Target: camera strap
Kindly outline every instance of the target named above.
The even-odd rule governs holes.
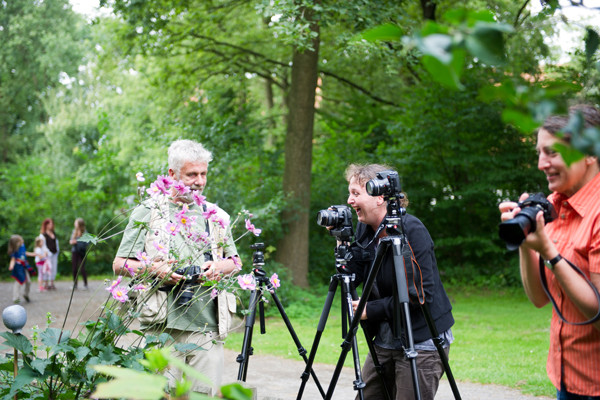
[[[556,302],[550,293],[546,277],[545,270],[546,269],[543,261],[541,257],[539,257],[539,261],[540,275],[543,289],[551,302],[555,311],[559,317],[562,321],[568,324],[575,325],[584,325],[591,324],[599,320],[600,320],[600,294],[597,289],[587,276],[575,265],[565,258],[562,258],[580,275],[581,275],[588,284],[592,289],[596,296],[599,305],[598,310],[595,316],[590,319],[586,321],[580,322],[570,322],[565,319],[560,311]]]

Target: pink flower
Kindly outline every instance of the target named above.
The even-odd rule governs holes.
[[[118,280],[113,281],[110,287],[106,288],[107,291],[111,291],[121,283],[122,279],[122,277],[120,276],[116,279]]]
[[[202,195],[200,191],[198,190],[194,190],[193,192],[192,190],[192,194],[194,202],[199,206],[202,206],[206,201],[206,197]]]
[[[178,182],[174,182],[172,188],[176,191],[178,196],[183,195],[190,192],[192,190],[181,181],[176,181]]]
[[[245,221],[246,227],[247,230],[251,232],[256,236],[259,236],[262,231],[261,229],[257,229],[251,222],[250,219],[246,219]]]
[[[152,264],[152,261],[148,256],[146,252],[141,252],[141,251],[136,254],[136,258],[140,261],[141,261],[143,265],[147,266]]]
[[[241,270],[242,266],[241,262],[238,257],[233,257],[231,258],[237,271]]]
[[[256,283],[252,274],[247,274],[245,275],[240,275],[237,277],[238,281],[238,283],[242,289],[247,290],[255,290],[256,288]]]
[[[276,289],[280,287],[281,285],[280,281],[276,272],[270,277],[270,281],[274,289]]]
[[[224,229],[229,225],[228,221],[227,221],[222,218],[216,217],[211,219],[217,223]]]
[[[179,232],[180,228],[180,227],[178,224],[174,223],[167,223],[166,225],[166,229],[170,234],[174,236]]]
[[[160,185],[166,189],[166,190],[170,189],[174,182],[172,178],[170,176],[166,175],[159,175],[157,178],[156,182],[162,184]]]
[[[132,290],[140,292],[143,292],[149,289],[148,288],[146,285],[142,284],[136,284],[132,289]]]
[[[168,253],[168,251],[166,247],[159,241],[154,241],[153,244],[156,250],[160,253],[167,255]]]
[[[142,172],[138,172],[137,174],[136,172],[136,177],[137,181],[142,182],[146,181],[145,180],[145,179]]]
[[[151,198],[155,198],[162,194],[164,194],[164,187],[159,186],[156,182],[152,182],[150,186],[146,191],[150,196]]]
[[[219,292],[216,288],[213,288],[211,292],[211,299],[213,299],[213,300],[218,296]]]
[[[127,262],[125,262],[123,266],[123,267],[132,277],[135,276],[135,272],[136,272],[134,268],[130,266],[129,266]]]
[[[197,232],[192,232],[190,239],[195,243],[209,244],[208,236],[209,236],[207,232],[204,231],[198,234]]]
[[[119,301],[123,303],[127,301],[128,299],[128,290],[129,290],[127,286],[115,286],[111,291],[111,293],[114,299]]]
[[[189,211],[188,205],[184,204],[183,209],[174,215],[179,225],[187,227],[191,226],[195,220],[195,218],[188,216],[186,211]]]
[[[210,206],[207,210],[202,213],[202,216],[207,220],[211,218],[212,216],[217,214],[217,210],[216,207],[212,206]]]

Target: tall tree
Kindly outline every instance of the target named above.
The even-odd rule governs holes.
[[[305,50],[296,45],[293,56],[290,91],[287,96],[288,110],[288,120],[285,144],[285,166],[283,178],[283,191],[288,196],[293,196],[295,201],[291,203],[291,207],[285,209],[282,216],[284,224],[288,229],[287,233],[278,244],[277,260],[283,264],[291,267],[294,283],[302,287],[308,287],[309,244],[308,239],[310,204],[313,136],[314,128],[315,100],[315,91],[317,87],[320,36],[319,29],[314,10],[303,6],[298,9],[299,15],[304,15],[309,25],[308,34],[312,38],[310,47]]]
[[[61,75],[74,75],[82,62],[85,22],[82,17],[72,11],[68,0],[51,0],[47,1],[25,0],[0,1],[0,80],[0,140],[2,144],[1,162],[5,163],[11,158],[10,154],[22,154],[24,150],[30,151],[34,143],[35,127],[47,119],[42,100],[50,89],[60,84]]]

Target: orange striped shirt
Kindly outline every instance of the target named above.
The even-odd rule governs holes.
[[[600,173],[570,197],[554,193],[549,196],[558,214],[558,218],[546,226],[546,231],[561,255],[582,270],[589,278],[591,273],[600,274]],[[567,391],[575,394],[587,396],[600,396],[600,331],[590,325],[577,326],[564,323],[553,310],[550,333],[550,345],[547,366],[547,373],[554,386],[560,389],[562,380]],[[556,301],[561,312],[567,321],[576,322],[587,320],[566,295],[550,271],[546,270],[546,275],[550,292]]]

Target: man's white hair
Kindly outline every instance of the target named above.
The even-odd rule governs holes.
[[[212,159],[212,154],[209,150],[205,149],[201,143],[190,140],[176,140],[169,146],[168,153],[168,167],[178,174],[183,166],[186,162],[204,162],[208,164]]]

